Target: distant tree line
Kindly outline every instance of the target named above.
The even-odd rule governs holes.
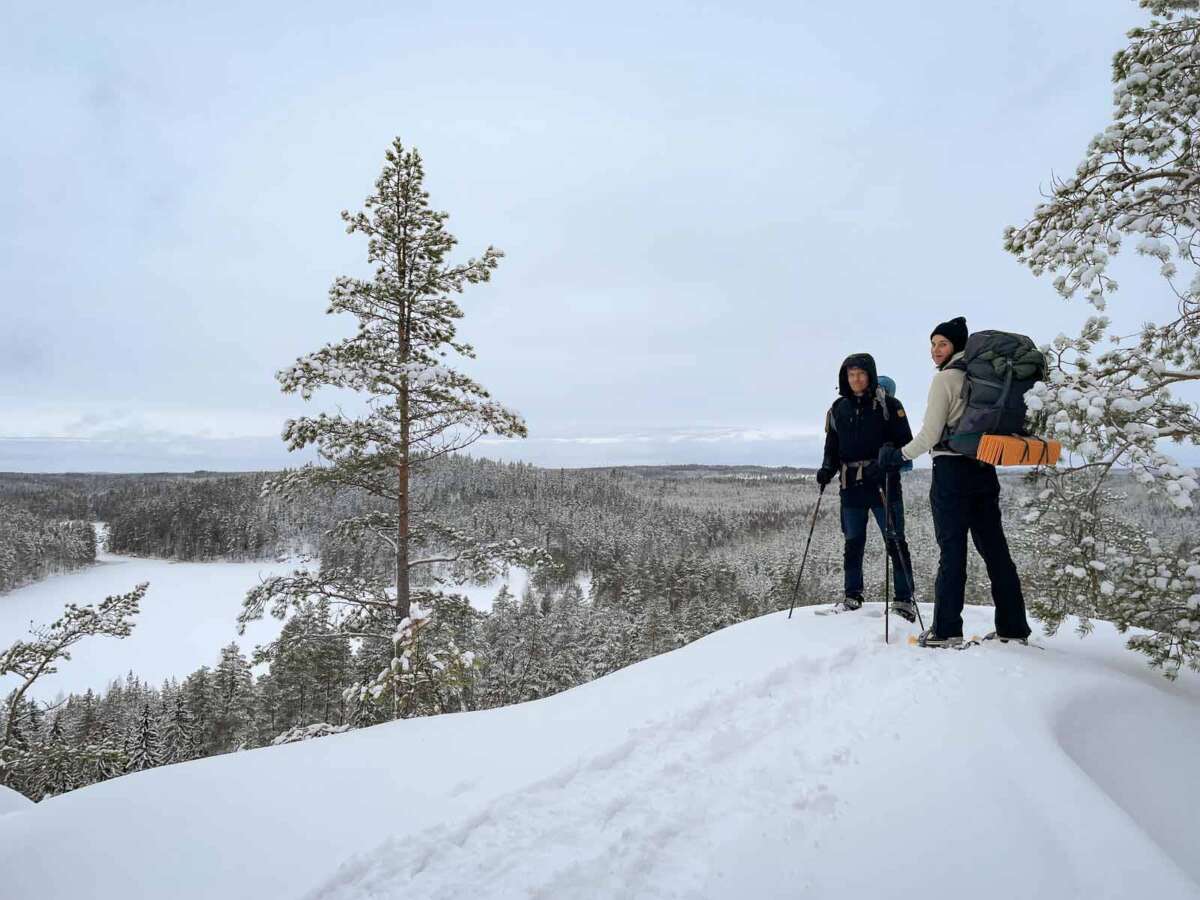
[[[110,490],[97,502],[96,508],[108,526],[107,550],[114,553],[193,561],[219,559],[238,560],[259,559],[273,555],[280,549],[280,517],[268,514],[258,496],[265,476],[255,473],[198,480],[150,479],[133,481]]]

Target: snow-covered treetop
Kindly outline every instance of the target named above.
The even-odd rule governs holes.
[[[1107,336],[1108,319],[1093,316],[1076,340],[1061,336],[1046,349],[1052,360],[1052,379],[1030,393],[1029,403],[1065,446],[1083,457],[1082,465],[1135,465],[1150,482],[1164,478],[1164,489],[1178,506],[1187,507],[1196,482],[1191,473],[1157,450],[1161,439],[1200,442],[1200,420],[1194,407],[1171,396],[1172,385],[1200,380],[1200,147],[1200,21],[1195,0],[1140,0],[1154,16],[1148,25],[1129,31],[1129,44],[1113,56],[1113,120],[1090,143],[1073,177],[1054,181],[1052,194],[1036,208],[1027,224],[1005,230],[1005,247],[1037,275],[1051,272],[1055,289],[1067,299],[1081,292],[1100,311],[1118,286],[1109,271],[1110,262],[1130,238],[1137,254],[1153,259],[1178,302],[1176,318],[1164,324],[1147,324],[1134,340],[1108,334],[1113,347],[1093,357],[1095,345]]]
[[[1200,119],[1200,19],[1186,14],[1176,19],[1164,17],[1130,32],[1130,45],[1116,53],[1113,63],[1113,119],[1106,129],[1092,140],[1073,177],[1056,180],[1050,200],[1038,206],[1030,222],[1019,228],[1008,228],[1004,244],[1036,273],[1055,272],[1054,286],[1066,298],[1082,290],[1093,305],[1104,310],[1105,295],[1118,287],[1106,270],[1128,235],[1137,237],[1136,252],[1159,260],[1161,274],[1174,281],[1180,277],[1179,265],[1189,267],[1179,289],[1182,315],[1195,317],[1197,290],[1197,232],[1200,228],[1200,161],[1194,141]],[[1197,2],[1142,2],[1158,16],[1170,11],[1195,11]]]
[[[1143,8],[1148,9],[1153,15],[1171,18],[1175,12],[1187,10],[1196,11],[1200,6],[1199,0],[1139,0],[1139,5]]]
[[[415,149],[406,149],[397,138],[387,150],[384,167],[361,211],[341,213],[349,232],[368,236],[368,260],[377,266],[373,280],[338,277],[331,288],[328,313],[348,312],[358,319],[357,334],[305,355],[276,375],[285,393],[298,393],[307,401],[322,387],[349,389],[368,395],[369,413],[357,419],[326,414],[286,421],[282,436],[292,450],[316,444],[322,457],[339,468],[361,488],[366,478],[374,485],[373,471],[399,464],[412,465],[465,448],[486,433],[524,437],[527,428],[519,414],[493,401],[485,387],[446,364],[451,353],[473,358],[474,348],[457,338],[456,321],[464,315],[454,297],[468,285],[488,281],[503,254],[489,246],[479,258],[453,264],[447,257],[458,241],[446,230],[447,214],[430,209],[421,157]],[[337,480],[338,471],[315,472],[308,467],[290,477],[297,487],[306,479]],[[271,490],[283,484],[272,481]]]

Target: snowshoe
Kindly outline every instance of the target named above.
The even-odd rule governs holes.
[[[848,595],[828,609],[818,611],[814,614],[823,616],[828,615],[834,615],[846,612],[858,611],[862,607],[863,601],[861,595]]]
[[[1010,637],[1002,636],[993,631],[983,637],[982,641],[996,641],[1002,644],[1018,644],[1024,646],[1034,647],[1040,650],[1045,650],[1046,648],[1040,644],[1030,643],[1029,638]]]
[[[898,600],[892,602],[890,606],[890,612],[897,615],[911,623],[915,622],[917,618],[917,610],[914,601],[902,601]]]
[[[963,638],[959,636],[938,637],[934,634],[932,629],[927,629],[918,636],[909,636],[909,644],[927,648],[959,648],[963,646]]]
[[[1017,643],[1023,645],[1028,645],[1028,639],[1023,637],[1016,637],[1000,636],[997,632],[993,631],[986,634],[983,638],[984,641],[988,641],[997,640],[1001,643]]]
[[[841,607],[843,611],[852,611],[860,609],[863,603],[863,599],[861,595],[847,595],[840,603],[835,606]]]

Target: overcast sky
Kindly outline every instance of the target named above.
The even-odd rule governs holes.
[[[1064,301],[1001,250],[1002,228],[1025,221],[1053,173],[1069,173],[1111,113],[1110,58],[1143,15],[1132,0],[885,3],[362,3],[351,5],[280,3],[8,4],[0,15],[0,267],[0,471],[266,469],[296,462],[278,439],[282,421],[305,405],[280,394],[273,374],[301,354],[351,332],[352,320],[323,314],[334,276],[366,273],[363,241],[345,233],[338,211],[362,206],[393,136],[422,150],[434,207],[447,210],[464,258],[492,243],[507,253],[492,282],[467,292],[462,331],[479,352],[469,371],[528,420],[529,441],[477,444],[478,453],[551,465],[709,462],[814,465],[839,362],[852,351],[872,351],[919,423],[929,378],[928,333],[936,322],[964,314],[972,327],[1023,331],[1041,342],[1078,328],[1088,309]],[[1129,255],[1113,314],[1129,327],[1171,306],[1147,261]]]

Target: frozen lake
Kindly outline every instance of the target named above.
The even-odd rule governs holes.
[[[30,693],[40,699],[51,699],[61,692],[102,691],[113,679],[123,679],[130,670],[140,679],[156,686],[169,677],[181,678],[204,665],[216,665],[222,647],[235,640],[249,656],[256,644],[268,642],[277,635],[280,623],[272,618],[251,624],[244,636],[238,636],[236,621],[245,593],[265,576],[290,572],[297,566],[293,562],[187,563],[121,556],[101,551],[95,566],[65,574],[60,574],[0,596],[0,648],[28,636],[29,625],[47,625],[60,616],[66,603],[97,604],[109,595],[125,593],[141,582],[150,582],[130,637],[119,639],[107,636],[87,637],[71,650],[72,659],[60,663],[59,672],[40,678]],[[0,694],[16,685],[15,677],[0,678]]]
[[[132,671],[138,678],[156,686],[169,677],[181,679],[203,665],[215,666],[222,647],[236,641],[248,657],[257,645],[271,641],[278,633],[280,622],[268,615],[248,627],[244,636],[238,636],[236,621],[246,592],[266,576],[289,573],[304,564],[294,562],[176,562],[116,555],[100,550],[95,566],[47,579],[0,596],[0,649],[28,636],[29,624],[46,625],[59,617],[66,603],[97,604],[109,595],[127,592],[143,581],[151,583],[130,636],[123,639],[101,636],[87,638],[73,648],[71,659],[60,664],[60,671],[40,678],[29,695],[46,701],[66,692],[103,691],[109,683]],[[529,579],[524,570],[516,570],[490,585],[459,588],[476,608],[487,611],[504,581],[518,600]],[[17,685],[15,676],[0,678],[0,697]]]

